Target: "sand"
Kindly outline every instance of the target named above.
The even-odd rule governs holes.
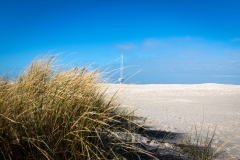
[[[199,132],[203,123],[202,131],[201,132],[203,137],[206,137],[208,132],[212,134],[216,126],[216,133],[214,140],[213,147],[217,148],[219,146],[225,141],[233,137],[234,134],[237,133],[233,140],[226,145],[224,149],[222,158],[236,157],[240,155],[240,85],[208,84],[182,85],[148,84],[150,85],[129,85],[109,84],[108,94],[114,93],[117,89],[121,90],[119,101],[122,101],[122,107],[126,107],[130,110],[138,109],[133,113],[140,117],[147,117],[146,124],[147,127],[152,130],[159,130],[174,133],[195,133],[195,125]]]

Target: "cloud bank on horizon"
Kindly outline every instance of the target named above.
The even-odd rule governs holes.
[[[163,39],[149,38],[144,40],[140,43],[136,44],[131,42],[115,45],[116,48],[126,56],[126,66],[139,65],[138,69],[144,69],[139,74],[132,78],[131,83],[137,82],[146,84],[147,83],[184,83],[184,84],[188,83],[192,84],[197,83],[217,83],[240,84],[240,47],[233,48],[228,46],[232,43],[239,43],[238,38],[230,39],[229,42],[213,42],[207,41],[201,38],[196,38],[188,36],[184,37],[175,37]],[[125,69],[133,72],[134,69]]]

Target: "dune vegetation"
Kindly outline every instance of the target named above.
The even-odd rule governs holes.
[[[109,159],[123,157],[127,153],[135,156],[139,152],[143,153],[145,151],[140,151],[133,145],[127,141],[131,131],[130,127],[126,127],[129,123],[128,116],[123,114],[116,114],[119,105],[115,101],[115,96],[107,98],[105,90],[101,89],[101,78],[97,70],[90,71],[84,66],[71,69],[67,68],[61,69],[54,56],[47,56],[34,60],[16,79],[10,80],[2,75],[0,82],[0,159],[96,159]]]

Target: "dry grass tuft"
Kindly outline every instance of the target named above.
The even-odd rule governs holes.
[[[115,111],[119,106],[114,102],[114,95],[110,100],[106,98],[105,91],[101,89],[100,80],[98,70],[90,71],[85,67],[80,69],[76,67],[72,69],[59,69],[57,65],[55,57],[46,56],[41,59],[33,61],[29,67],[16,78],[13,82],[2,76],[0,80],[0,159],[85,159],[106,159],[124,157],[125,153],[135,155],[139,152],[146,153],[137,149],[136,145],[128,142],[125,137],[133,136],[130,127],[124,127],[129,121],[122,123],[121,119],[127,119],[127,116],[116,114]]]

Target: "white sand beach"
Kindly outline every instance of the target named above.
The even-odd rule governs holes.
[[[195,131],[195,125],[200,132],[200,130],[203,122],[202,136],[206,136],[209,130],[211,136],[216,126],[216,135],[214,138],[214,148],[220,145],[225,141],[234,136],[234,133],[238,133],[236,137],[230,142],[226,146],[224,150],[225,158],[235,157],[240,155],[240,85],[208,84],[182,85],[148,84],[150,85],[129,85],[109,84],[108,93],[114,93],[117,89],[121,90],[121,95],[119,100],[123,102],[122,107],[127,107],[131,110],[138,109],[134,114],[141,117],[147,117],[146,126],[153,130],[159,130],[177,133],[190,133],[191,131]]]

